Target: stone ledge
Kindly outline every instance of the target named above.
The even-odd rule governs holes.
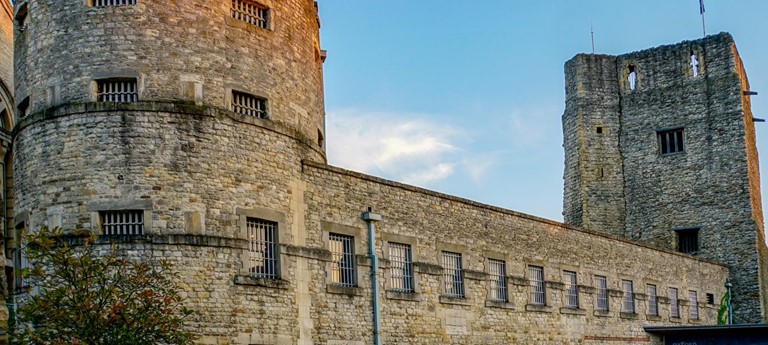
[[[466,270],[466,269],[462,272],[464,273],[464,277],[465,279],[474,280],[484,281],[486,279],[487,273],[480,271],[470,270]]]
[[[670,322],[675,323],[682,323],[682,319],[680,318],[674,317],[670,317],[669,320]]]
[[[440,275],[443,273],[443,269],[441,266],[423,262],[414,262],[413,264],[416,272],[425,274],[434,275]]]
[[[563,290],[565,286],[565,284],[561,282],[551,281],[545,281],[547,288],[555,290]]]
[[[622,297],[624,296],[624,292],[620,290],[611,289],[607,289],[608,295],[611,297]]]
[[[688,323],[691,324],[700,324],[702,323],[702,319],[698,318],[699,319],[688,319]]]
[[[620,318],[624,319],[628,319],[635,320],[639,319],[639,314],[635,313],[632,313],[620,312]]]
[[[513,303],[501,301],[486,300],[485,303],[485,307],[496,308],[514,310],[516,309]]]
[[[511,284],[518,286],[528,286],[529,284],[529,280],[523,277],[511,276],[509,276],[508,279]]]
[[[331,284],[326,284],[326,291],[327,293],[347,295],[350,296],[363,296],[363,289],[359,287],[355,287],[343,286]]]
[[[582,293],[589,294],[594,294],[597,290],[596,288],[589,286],[582,285],[578,285],[578,291]]]
[[[385,296],[387,299],[407,301],[413,301],[418,302],[423,301],[421,294],[413,292],[404,292],[389,290],[385,291]]]
[[[530,304],[526,304],[525,309],[527,311],[536,312],[551,313],[555,310],[550,306],[544,305]]]
[[[661,321],[662,319],[662,317],[658,315],[651,315],[647,314],[646,316],[645,314],[645,320],[650,321]]]
[[[153,244],[184,245],[210,247],[219,247],[239,249],[244,249],[248,248],[247,240],[231,238],[202,235],[174,234],[169,235],[149,234],[147,235],[99,235],[96,240],[95,244],[110,244],[114,243],[119,244]],[[83,236],[71,235],[65,235],[61,238],[72,245],[78,245],[82,243]]]
[[[455,297],[444,295],[440,295],[439,300],[440,303],[447,304],[470,306],[472,305],[470,301],[465,297]]]
[[[594,316],[601,317],[613,317],[615,316],[613,312],[606,310],[594,310],[593,313]]]
[[[289,281],[281,279],[273,279],[253,277],[253,276],[238,275],[234,277],[234,285],[240,285],[255,286],[287,290],[289,286]]]
[[[574,308],[563,307],[559,309],[561,314],[576,315],[586,315],[586,309]]]

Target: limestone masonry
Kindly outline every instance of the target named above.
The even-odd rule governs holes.
[[[14,74],[6,70],[9,43],[0,39],[0,82],[9,89],[0,108],[10,120],[0,136],[13,144],[3,171],[9,288],[6,296],[13,306],[15,293],[23,284],[11,266],[23,266],[15,229],[45,226],[97,230],[104,244],[115,242],[138,258],[165,258],[175,265],[188,306],[196,311],[187,324],[200,344],[358,345],[374,343],[372,269],[376,262],[381,344],[661,344],[643,326],[715,324],[726,280],[733,282],[738,322],[760,322],[766,316],[766,262],[756,152],[746,76],[729,34],[618,56],[578,55],[566,64],[565,153],[565,224],[326,165],[322,65],[326,53],[320,48],[317,4],[310,0],[189,0],[168,2],[140,0],[24,0],[0,24],[13,20]],[[684,135],[685,151],[659,153],[661,143],[676,142],[678,131]],[[375,261],[368,253],[368,226],[375,227]],[[697,77],[689,75],[691,52],[698,57]]]

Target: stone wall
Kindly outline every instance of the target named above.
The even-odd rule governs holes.
[[[765,246],[754,130],[748,96],[744,94],[749,88],[741,62],[730,34],[720,34],[699,40],[654,48],[614,57],[579,55],[567,63],[567,107],[563,117],[566,149],[565,222],[584,225],[592,229],[671,249],[678,249],[678,237],[675,229],[699,228],[699,249],[695,255],[729,264],[733,281],[736,319],[740,322],[757,322],[767,305],[758,302],[767,282],[759,280],[758,251]],[[685,152],[660,155],[658,131],[684,127]],[[598,178],[585,172],[584,166],[594,169],[597,164],[616,166],[624,174]],[[602,138],[588,127],[596,120],[616,127],[617,136]],[[616,65],[612,78],[605,78],[598,68],[608,64],[614,59]],[[635,90],[630,89],[628,79],[631,68],[636,74]],[[695,77],[691,65],[691,54],[697,57],[699,73]],[[589,144],[597,141],[604,144],[602,152]],[[623,188],[617,188],[614,181],[623,179]]]
[[[13,14],[14,12],[13,7],[8,0],[0,0],[0,83],[3,83],[12,95],[13,89]]]
[[[94,79],[129,77],[138,79],[140,100],[171,101],[181,100],[229,109],[232,89],[266,98],[269,117],[290,127],[316,142],[320,133],[325,132],[322,78],[322,61],[318,35],[319,23],[314,3],[310,0],[259,1],[270,8],[270,27],[265,29],[232,18],[230,14],[231,1],[195,0],[168,2],[138,1],[136,5],[92,7],[82,0],[27,0],[28,24],[25,30],[19,31],[16,43],[18,102],[30,95],[30,114],[58,104],[89,102],[95,101]]]

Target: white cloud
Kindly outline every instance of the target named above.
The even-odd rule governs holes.
[[[366,173],[422,186],[444,179],[454,173],[455,167],[461,158],[462,151],[457,148],[457,142],[460,138],[457,129],[430,119],[430,115],[405,113],[367,112],[347,109],[338,111],[329,111],[327,119],[328,156],[331,164]]]

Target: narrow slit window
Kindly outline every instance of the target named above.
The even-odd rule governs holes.
[[[635,313],[635,307],[633,287],[633,282],[629,280],[622,280],[622,289],[624,294],[623,299],[623,308],[625,313]]]
[[[678,128],[678,129],[659,131],[657,133],[659,149],[659,155],[666,155],[684,152],[685,149],[684,144],[684,128]]]
[[[630,90],[635,90],[636,88],[636,81],[637,75],[635,66],[628,66],[628,74],[627,79]]]
[[[656,316],[659,314],[658,309],[657,286],[652,284],[647,284],[646,289],[646,293],[648,297],[648,312],[647,310],[648,315],[652,315]]]
[[[668,293],[668,297],[670,301],[670,317],[673,318],[679,318],[680,316],[679,308],[678,289],[676,288],[669,288]]]
[[[699,64],[698,58],[695,53],[691,53],[690,60],[690,65],[692,69],[693,78],[698,76],[700,72],[699,68],[700,62]]]
[[[30,102],[30,98],[26,97],[21,101],[17,107],[18,114],[19,118],[23,118],[29,115]]]
[[[389,258],[391,265],[391,277],[392,281],[391,286],[392,290],[400,292],[405,292],[409,293],[414,292],[412,255],[411,250],[411,246],[407,244],[393,243],[389,243]]]
[[[249,244],[249,271],[254,277],[263,278],[274,279],[278,278],[277,245],[277,223],[270,221],[249,217],[246,219],[247,233]]]
[[[443,294],[450,297],[461,298],[465,297],[464,290],[462,266],[462,257],[461,253],[457,253],[444,251],[442,253],[442,258],[444,282]]]
[[[507,290],[506,267],[505,260],[488,259],[489,267],[489,272],[491,287],[491,294],[490,299],[494,301],[503,302],[507,302]]]
[[[132,103],[138,101],[138,88],[136,79],[109,79],[105,80],[97,80],[97,98],[98,102]]]
[[[607,278],[604,276],[599,276],[599,275],[594,278],[597,295],[596,302],[596,309],[602,311],[608,311],[609,309],[608,297],[607,284]]]
[[[715,305],[715,301],[714,294],[710,293],[707,293],[706,296],[707,304],[710,305]]]
[[[579,309],[579,300],[577,280],[577,276],[576,272],[568,271],[563,271],[563,281],[565,285],[566,307],[573,309]]]
[[[262,28],[267,29],[269,28],[270,14],[269,8],[254,1],[248,0],[232,0],[231,7],[231,16],[235,19],[240,20],[252,25]]]
[[[698,296],[697,291],[691,291],[693,290],[689,291],[689,307],[690,319],[694,320],[698,320],[699,318],[698,300]]]
[[[345,235],[331,233],[329,236],[329,245],[332,256],[331,261],[331,282],[337,285],[347,287],[352,287],[356,286],[356,275],[354,263],[354,254],[353,249],[354,241],[354,237]]]
[[[134,5],[136,4],[136,0],[92,0],[92,6],[95,7],[113,6]]]
[[[232,92],[232,111],[245,115],[252,116],[259,118],[265,119],[268,117],[267,112],[267,100],[250,94],[234,91]]]
[[[144,231],[144,210],[121,210],[119,211],[102,211],[100,215],[101,217],[103,234],[108,235],[143,235]]]
[[[535,305],[545,305],[546,301],[545,296],[545,287],[544,282],[543,267],[537,266],[528,266],[529,292],[529,303]]]

